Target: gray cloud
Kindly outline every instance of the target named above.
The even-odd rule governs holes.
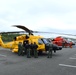
[[[0,27],[1,27],[0,31],[4,31],[17,30],[15,27],[14,30],[11,26],[11,25],[16,24],[21,24],[33,29],[34,30],[52,31],[60,32],[64,32],[69,33],[76,34],[75,32],[76,32],[75,30],[76,26],[76,1],[74,0],[11,0],[11,1],[9,0],[5,1],[7,0],[3,0],[1,1],[0,2]]]

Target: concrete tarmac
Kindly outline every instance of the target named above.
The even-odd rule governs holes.
[[[54,52],[52,58],[47,58],[47,54],[44,54],[38,57],[39,58],[30,57],[32,58],[27,58],[25,54],[25,56],[19,56],[15,53],[13,53],[8,49],[6,49],[0,48],[0,75],[76,75],[76,48],[63,48],[62,50],[58,51],[55,53]]]

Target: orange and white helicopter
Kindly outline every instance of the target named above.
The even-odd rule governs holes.
[[[53,44],[55,44],[59,46],[66,47],[64,48],[70,47],[71,49],[74,44],[75,46],[75,43],[71,40],[69,40],[61,36],[59,36],[57,37],[52,40]]]

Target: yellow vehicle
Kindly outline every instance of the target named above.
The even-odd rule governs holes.
[[[48,42],[49,44],[49,41],[45,38],[44,38],[41,36],[37,36],[33,35],[33,32],[35,31],[30,30],[27,28],[21,25],[14,25],[14,26],[22,29],[29,33],[29,35],[25,34],[25,35],[18,36],[13,39],[13,41],[5,43],[3,42],[1,36],[0,37],[0,45],[1,47],[11,49],[12,52],[18,52],[18,43],[21,42],[22,42],[23,44],[24,40],[28,40],[30,44],[31,43],[34,43],[35,41],[38,46],[37,50],[39,51],[37,52],[47,51],[47,47],[46,49],[47,45]],[[61,50],[63,48],[58,49],[60,48],[56,46],[55,45],[53,49],[55,50],[53,51],[57,50]],[[35,32],[37,32],[36,30]]]
[[[21,42],[23,43],[24,39],[25,41],[27,36],[28,35],[20,35],[22,36],[17,36],[15,40],[14,38],[14,40],[10,42],[4,43],[3,42],[0,35],[0,46],[2,46],[4,48],[8,48],[12,50],[12,52],[18,52],[18,43]],[[38,46],[38,49],[36,50],[43,50],[44,52],[45,48],[45,44],[44,44],[41,39],[42,37],[41,36],[37,36],[29,35],[29,38],[27,40],[29,40],[29,43],[34,43],[35,41]]]
[[[7,48],[12,50],[12,52],[18,52],[18,43],[20,42],[24,43],[22,42],[27,39],[29,42],[30,43],[34,43],[35,41],[38,46],[38,49],[36,50],[45,51],[45,45],[42,41],[41,38],[44,38],[41,36],[35,36],[30,33],[32,32],[29,33],[30,30],[27,28],[23,26],[17,25],[18,26],[25,28],[26,30],[29,34],[28,36],[27,34],[15,37],[13,41],[5,43],[3,42],[1,36],[0,37],[0,46],[4,48]]]

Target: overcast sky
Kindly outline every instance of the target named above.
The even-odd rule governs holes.
[[[11,26],[15,24],[16,26],[16,24],[23,25],[27,27],[32,30],[43,31],[47,31],[56,32],[60,33],[58,32],[69,34],[76,34],[76,0],[0,0],[0,31],[13,31],[22,30]],[[53,34],[48,34],[51,36],[53,36]]]

